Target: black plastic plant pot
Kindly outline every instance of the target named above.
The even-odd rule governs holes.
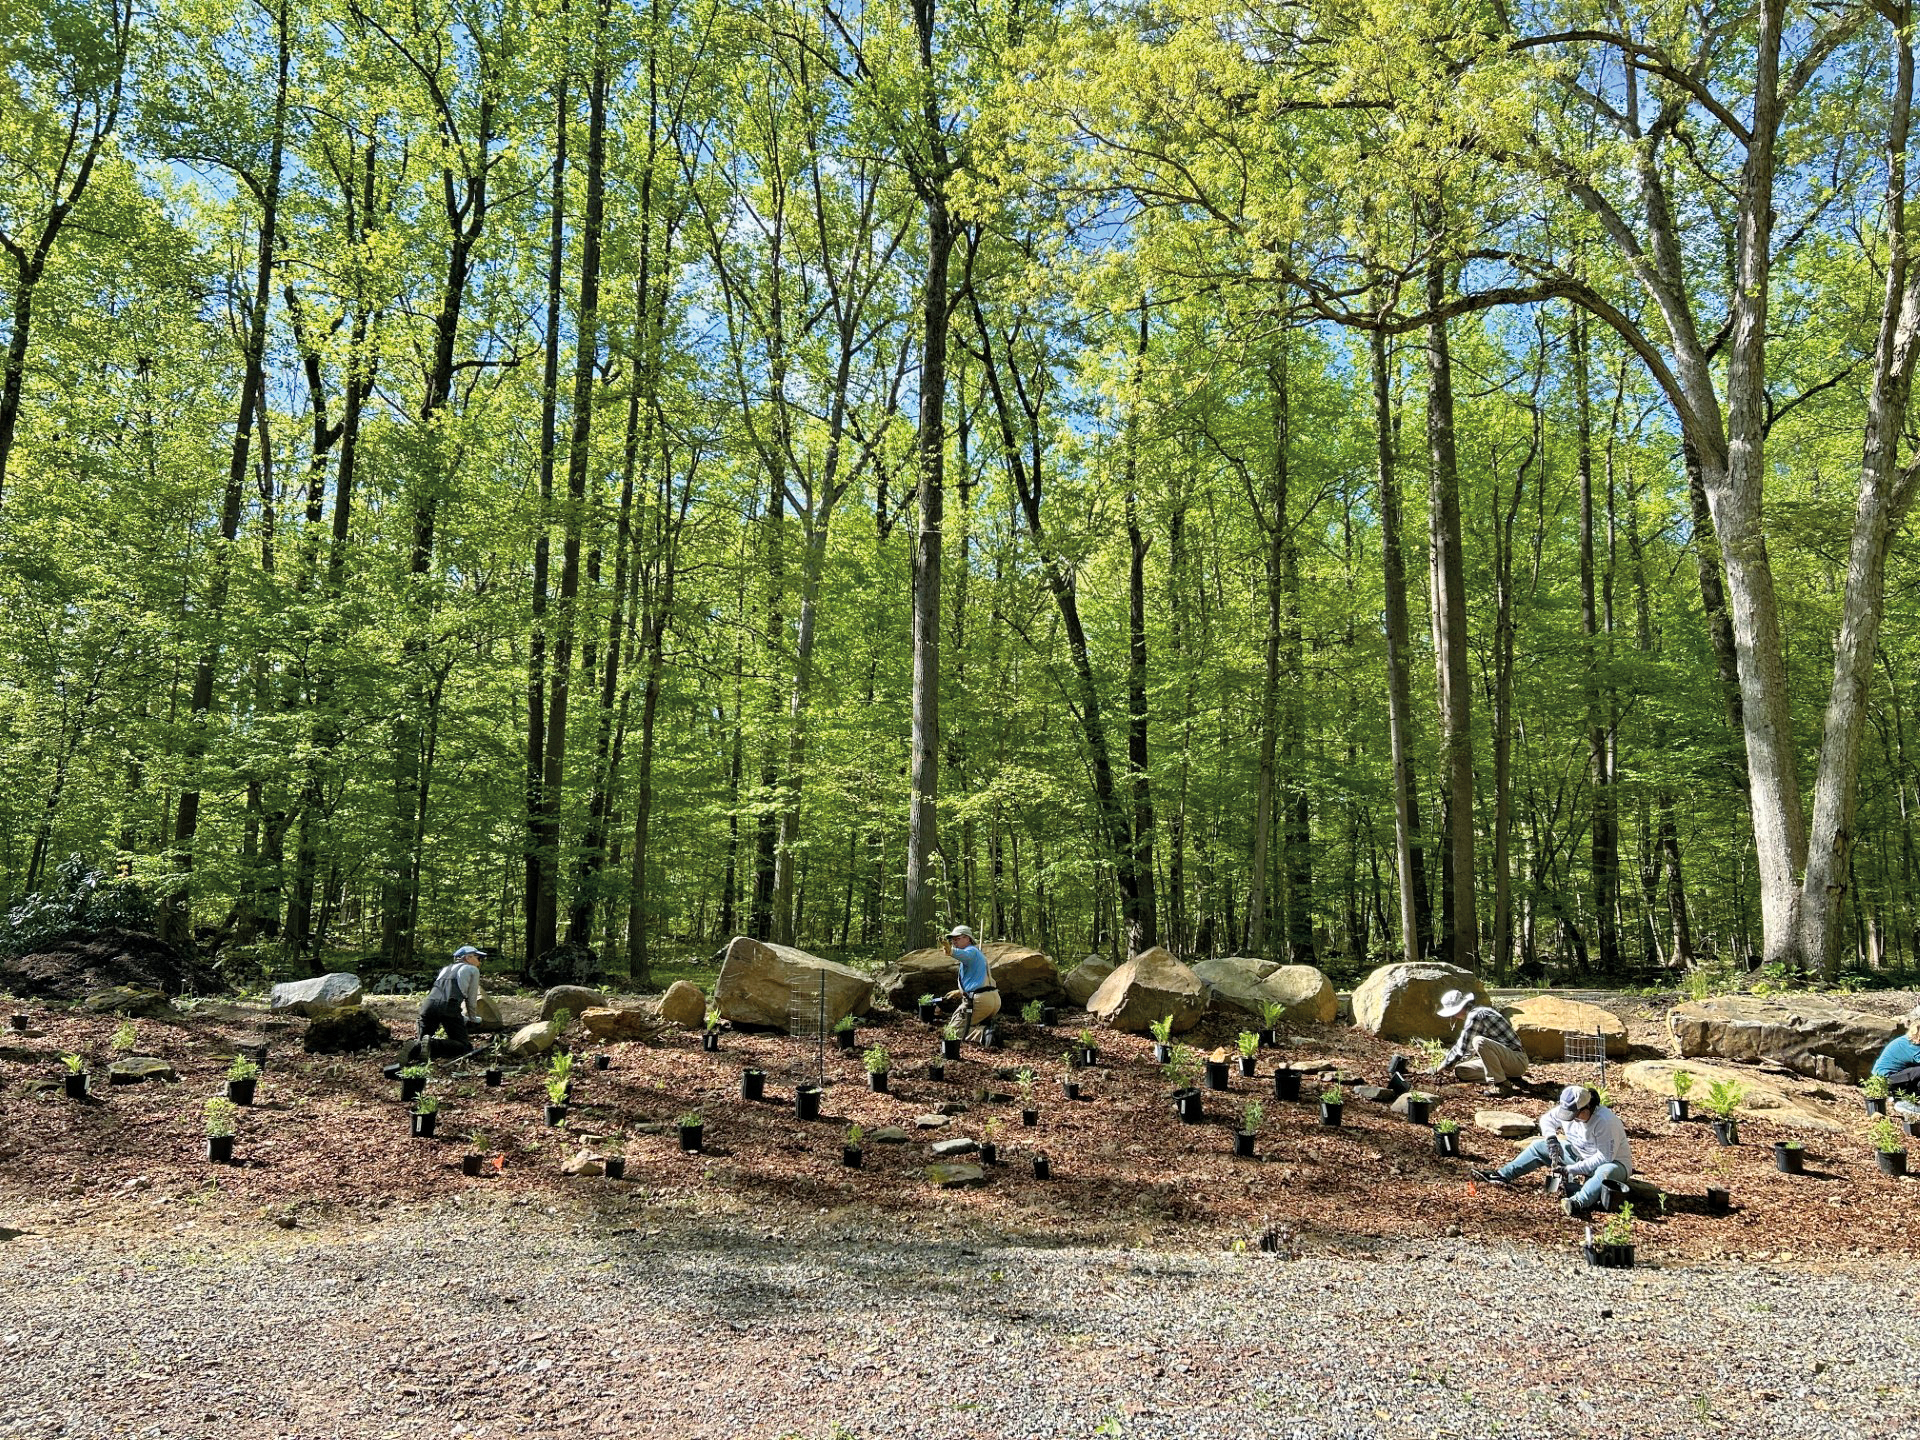
[[[484,1080],[487,1087],[492,1088],[499,1088],[504,1080],[503,1070],[499,1067],[490,1067],[484,1073]]]
[[[1204,1064],[1206,1089],[1222,1091],[1229,1089],[1229,1069],[1226,1061],[1206,1060]]]
[[[1236,1132],[1233,1138],[1233,1154],[1238,1158],[1255,1158],[1255,1135],[1250,1133]]]
[[[1299,1072],[1291,1069],[1279,1069],[1273,1073],[1273,1085],[1275,1098],[1281,1100],[1296,1101],[1300,1098],[1301,1076]]]
[[[795,1090],[795,1107],[797,1118],[804,1120],[813,1120],[819,1117],[823,1090],[817,1086],[801,1086]]]
[[[614,1180],[622,1180],[625,1176],[625,1156],[610,1156],[604,1160],[604,1171],[606,1178]]]
[[[551,1104],[545,1105],[545,1121],[550,1126],[561,1126],[567,1118],[569,1107],[565,1104]]]
[[[1172,1093],[1180,1119],[1186,1123],[1200,1123],[1204,1115],[1202,1094],[1197,1088],[1185,1087]]]
[[[945,1081],[945,1065],[943,1060],[930,1061],[928,1073],[931,1081],[941,1082]]]
[[[1257,1073],[1257,1057],[1243,1055],[1237,1057],[1238,1071],[1241,1076],[1249,1078],[1255,1077]]]
[[[88,1095],[88,1076],[83,1073],[69,1073],[64,1078],[65,1093],[69,1098],[78,1099],[85,1099]]]
[[[1342,1125],[1344,1102],[1335,1104],[1322,1101],[1320,1105],[1321,1120],[1322,1126],[1338,1127]]]
[[[1032,1158],[1032,1169],[1033,1177],[1037,1180],[1047,1180],[1051,1178],[1050,1161],[1046,1155],[1037,1155]]]
[[[1459,1156],[1459,1133],[1455,1131],[1442,1132],[1437,1130],[1432,1134],[1435,1153],[1442,1156],[1455,1157]]]
[[[206,1141],[206,1158],[211,1163],[232,1164],[234,1140],[234,1135],[220,1136],[208,1137]]]
[[[1901,1115],[1901,1127],[1904,1133],[1910,1137],[1920,1138],[1920,1129],[1916,1129],[1916,1125],[1920,1123],[1911,1115]]]
[[[678,1127],[680,1148],[687,1152],[699,1152],[702,1148],[703,1142],[704,1124],[697,1125],[682,1125]]]
[[[402,1077],[400,1081],[400,1099],[402,1103],[410,1102],[419,1096],[425,1088],[425,1079],[416,1077]]]
[[[233,1103],[240,1106],[251,1106],[254,1102],[257,1079],[233,1080],[226,1081],[226,1096]]]
[[[1583,1246],[1589,1265],[1599,1268],[1634,1268],[1634,1255],[1635,1247],[1631,1244],[1614,1244],[1595,1242]]]
[[[764,1094],[765,1072],[755,1068],[748,1068],[741,1073],[741,1095],[744,1100],[760,1100]]]
[[[1797,1146],[1791,1146],[1784,1142],[1777,1142],[1774,1147],[1774,1157],[1776,1169],[1782,1173],[1795,1174],[1804,1174],[1804,1148]]]
[[[836,1029],[833,1033],[834,1041],[837,1048],[843,1051],[850,1051],[854,1049],[856,1044],[856,1033],[853,1029],[842,1030]]]
[[[610,1067],[610,1056],[606,1054],[602,1053],[594,1055],[594,1069],[601,1071],[607,1071]]]
[[[1705,1196],[1708,1212],[1716,1214],[1728,1214],[1731,1209],[1730,1191],[1721,1187],[1708,1187]]]
[[[1021,1114],[1022,1126],[1029,1127],[1037,1126],[1039,1115],[1038,1109],[1022,1109]]]
[[[719,1032],[714,1030],[703,1031],[701,1038],[703,1051],[711,1053],[720,1051],[720,1039]]]
[[[889,1093],[890,1076],[888,1071],[868,1071],[868,1079],[871,1090],[881,1093]]]
[[[862,1168],[863,1162],[863,1152],[861,1146],[845,1145],[842,1151],[843,1166],[847,1168]]]
[[[939,1005],[935,1000],[918,1004],[918,1017],[923,1023],[932,1024],[937,1024],[939,1020]]]
[[[978,1154],[983,1165],[993,1165],[997,1163],[997,1142],[982,1142],[979,1147]]]
[[[17,1032],[24,1032],[29,1029],[30,1019],[26,1014],[12,1014],[10,1018],[10,1024],[12,1029]]]
[[[1263,1047],[1277,1049],[1282,1047],[1282,1032],[1278,1029],[1267,1029],[1260,1032]]]
[[[1041,1025],[1050,1027],[1056,1025],[1058,1021],[1058,1008],[1049,1006],[1043,1008],[1041,1014]]]
[[[1172,1052],[1172,1045],[1155,1042],[1153,1046],[1153,1056],[1155,1063],[1164,1065],[1171,1060]]]
[[[461,1163],[461,1169],[464,1176],[471,1178],[477,1178],[482,1175],[486,1158],[483,1154],[471,1153],[462,1156]]]
[[[1669,1100],[1668,1105],[1669,1120],[1676,1123],[1686,1122],[1689,1117],[1689,1102],[1684,1099],[1675,1098]]]
[[[957,1038],[943,1037],[941,1044],[941,1052],[943,1060],[956,1061],[961,1058],[961,1040]]]
[[[414,1112],[410,1115],[412,1136],[416,1138],[432,1138],[435,1133],[438,1117],[437,1112],[426,1113]]]
[[[1721,1145],[1726,1147],[1739,1146],[1738,1121],[1717,1120],[1713,1122],[1712,1127]]]
[[[1908,1153],[1905,1149],[1890,1151],[1876,1151],[1876,1157],[1881,1173],[1890,1176],[1902,1176],[1906,1174]]]
[[[1076,1100],[1080,1098],[1081,1088],[1078,1082],[1064,1079],[1061,1081],[1064,1097],[1069,1100]]]
[[[1098,1063],[1099,1051],[1097,1046],[1091,1045],[1079,1046],[1078,1063],[1084,1067],[1092,1067]]]
[[[1873,1116],[1884,1116],[1887,1112],[1888,1102],[1885,1097],[1863,1097],[1866,1113]]]
[[[1430,1123],[1431,1107],[1432,1101],[1420,1101],[1409,1099],[1406,1108],[1406,1117],[1410,1123],[1425,1125]]]

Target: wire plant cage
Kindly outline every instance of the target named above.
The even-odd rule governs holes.
[[[831,1027],[829,1016],[827,976],[823,969],[817,973],[817,987],[809,987],[803,982],[794,984],[789,991],[787,1018],[787,1034],[804,1043],[795,1048],[795,1058],[789,1070],[799,1084],[825,1088],[825,1058]]]
[[[1597,1027],[1593,1033],[1577,1032],[1563,1032],[1564,1060],[1570,1064],[1590,1064],[1596,1066],[1601,1084],[1605,1082],[1607,1070],[1607,1042],[1604,1033]]]

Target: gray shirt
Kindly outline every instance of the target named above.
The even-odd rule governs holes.
[[[428,1005],[434,1007],[453,1006],[464,1009],[469,1018],[479,1019],[477,1003],[480,993],[480,975],[476,966],[463,962],[455,962],[439,970],[428,996]]]

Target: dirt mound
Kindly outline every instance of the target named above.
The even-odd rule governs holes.
[[[39,998],[73,1000],[99,989],[122,986],[157,989],[169,995],[218,993],[226,988],[216,970],[153,934],[132,931],[106,930],[87,936],[69,938],[32,955],[0,960],[0,988]]]

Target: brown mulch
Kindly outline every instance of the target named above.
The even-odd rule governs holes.
[[[1535,1066],[1533,1095],[1493,1102],[1467,1086],[1448,1091],[1434,1113],[1460,1121],[1464,1159],[1436,1157],[1428,1131],[1350,1096],[1341,1129],[1321,1126],[1310,1079],[1298,1104],[1274,1101],[1269,1076],[1276,1059],[1324,1057],[1377,1084],[1395,1048],[1341,1026],[1305,1032],[1298,1047],[1261,1053],[1261,1076],[1208,1096],[1205,1124],[1179,1123],[1145,1038],[1096,1031],[1101,1057],[1075,1103],[1061,1097],[1058,1057],[1076,1030],[1010,1024],[1008,1049],[995,1054],[971,1045],[940,1084],[925,1077],[937,1034],[906,1015],[885,1013],[861,1030],[860,1044],[884,1043],[893,1055],[893,1094],[870,1092],[858,1054],[828,1049],[822,1120],[797,1121],[791,1092],[812,1050],[782,1035],[728,1033],[718,1054],[703,1053],[697,1035],[674,1035],[659,1046],[611,1045],[609,1071],[590,1069],[595,1048],[581,1036],[576,1102],[567,1131],[544,1125],[542,1070],[510,1070],[504,1088],[483,1089],[477,1072],[435,1078],[442,1105],[438,1139],[413,1140],[396,1084],[378,1073],[392,1052],[343,1057],[304,1055],[296,1023],[228,1005],[138,1022],[138,1053],[169,1060],[180,1082],[108,1088],[104,1072],[118,1020],[26,1003],[33,1034],[0,1033],[0,1202],[110,1222],[133,1207],[217,1190],[224,1203],[282,1219],[449,1197],[477,1187],[510,1195],[649,1192],[780,1217],[833,1211],[910,1229],[923,1211],[1048,1243],[1232,1243],[1277,1222],[1301,1237],[1351,1245],[1451,1234],[1565,1250],[1582,1232],[1530,1184],[1511,1192],[1471,1184],[1466,1166],[1504,1161],[1518,1146],[1473,1129],[1476,1108],[1542,1109],[1560,1085],[1593,1073],[1561,1065]],[[1646,1261],[1731,1256],[1782,1260],[1915,1252],[1909,1229],[1919,1181],[1881,1177],[1859,1121],[1847,1135],[1807,1135],[1807,1176],[1777,1174],[1769,1147],[1792,1133],[1747,1120],[1741,1147],[1722,1150],[1705,1123],[1669,1125],[1662,1102],[1615,1081],[1609,1089],[1633,1141],[1640,1174],[1670,1193],[1666,1213],[1640,1214],[1637,1238]],[[203,1157],[203,1102],[219,1092],[234,1044],[266,1038],[271,1049],[255,1107],[241,1113],[234,1166],[210,1166]],[[928,1141],[958,1134],[979,1138],[988,1115],[1002,1118],[1002,1161],[979,1188],[938,1192],[925,1180]],[[568,1179],[560,1168],[574,1149],[625,1136],[627,1183]],[[867,1144],[865,1169],[844,1168],[840,1148],[848,1124],[904,1126],[915,1137],[906,1145]],[[62,1051],[87,1056],[96,1096],[83,1104],[28,1084],[60,1077]],[[1267,1106],[1257,1160],[1233,1159],[1230,1139],[1243,1101],[1254,1097]],[[506,1162],[498,1176],[464,1178],[459,1162],[470,1130],[486,1130]],[[1036,1070],[1040,1126],[1022,1128],[1014,1085],[994,1072],[1026,1064]],[[671,1122],[692,1108],[706,1119],[706,1152],[682,1153]],[[942,1131],[914,1133],[914,1118],[952,1100],[969,1106]],[[769,1072],[765,1102],[739,1099],[739,1072],[751,1063]],[[1706,1213],[1707,1186],[1731,1191],[1732,1214]],[[1033,1180],[1029,1159],[1038,1150],[1052,1159],[1053,1179]],[[1226,1029],[1182,1037],[1201,1047],[1231,1043]]]

